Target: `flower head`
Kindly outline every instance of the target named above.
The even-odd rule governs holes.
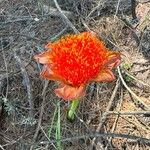
[[[49,43],[44,47],[48,50],[33,57],[40,63],[45,65],[42,72],[41,71],[41,76],[47,79],[59,81],[61,84],[60,88],[56,89],[55,92],[58,96],[66,100],[72,100],[76,98],[79,98],[83,96],[85,92],[85,88],[88,83],[92,81],[106,82],[114,80],[115,78],[111,70],[116,67],[120,64],[120,53],[108,50],[105,46],[103,42],[98,39],[95,33],[91,32],[84,32],[79,34],[73,35],[68,35],[53,43]]]

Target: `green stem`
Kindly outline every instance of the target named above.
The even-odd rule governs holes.
[[[71,103],[71,106],[68,112],[67,117],[70,121],[74,121],[75,117],[76,110],[79,104],[80,100],[79,99],[75,99],[77,100],[73,100]]]

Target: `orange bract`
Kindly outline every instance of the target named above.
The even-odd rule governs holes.
[[[79,34],[73,35],[68,35],[53,43],[47,44],[45,48],[48,50],[34,57],[40,63],[45,65],[43,71],[41,72],[41,76],[50,80],[54,80],[62,82],[62,87],[54,91],[60,97],[67,100],[71,100],[82,97],[84,94],[86,84],[92,81],[96,81],[105,82],[114,80],[115,78],[111,70],[116,67],[120,64],[120,53],[111,51],[106,48],[102,41],[97,38],[95,33],[91,32],[84,32]]]

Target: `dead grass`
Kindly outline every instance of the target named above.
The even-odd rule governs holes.
[[[56,122],[56,116],[55,112],[57,108],[57,103],[60,99],[52,92],[58,85],[51,80],[47,86],[45,81],[39,78],[39,73],[42,66],[36,63],[33,59],[34,55],[44,50],[44,45],[49,41],[53,41],[57,39],[61,36],[67,33],[73,33],[74,28],[72,29],[68,23],[61,15],[56,9],[53,1],[42,1],[44,0],[32,1],[16,0],[8,1],[2,0],[0,4],[1,10],[0,14],[1,22],[0,44],[1,48],[0,53],[0,105],[0,148],[3,150],[37,149],[41,150],[56,149],[56,140],[55,136]],[[95,147],[95,149],[115,149],[148,150],[150,143],[146,141],[150,140],[150,123],[149,114],[130,114],[130,112],[137,112],[146,111],[140,103],[136,103],[134,98],[123,85],[116,70],[115,74],[118,80],[107,84],[99,84],[93,83],[88,86],[86,97],[82,100],[77,113],[77,118],[75,122],[71,123],[66,120],[66,115],[69,103],[60,100],[61,110],[61,127],[62,147],[67,150],[89,150]],[[97,9],[98,1],[91,0],[75,1],[66,1],[64,3],[58,2],[66,17],[70,19],[70,23],[79,31],[91,30],[96,32],[109,48],[123,52],[121,68],[121,72],[126,83],[131,90],[148,106],[150,106],[150,76],[149,61],[142,52],[139,45],[140,39],[140,27],[134,30],[127,22],[122,20],[118,13],[128,11],[130,7],[124,7],[128,10],[121,10],[116,14],[114,7],[111,7],[111,11],[106,9]],[[128,112],[128,115],[108,114],[107,111]],[[131,79],[127,72],[137,79]],[[96,8],[91,15],[89,13]],[[98,136],[94,135],[97,130]],[[108,133],[114,133],[115,136],[111,135]],[[127,135],[124,137],[120,136],[123,134]],[[104,0],[102,4],[107,4]],[[119,1],[114,1],[115,5]],[[103,13],[98,14],[98,10]],[[114,14],[119,15],[114,18]],[[116,92],[114,89],[117,84]],[[125,18],[130,18],[130,15]],[[145,143],[142,138],[145,138]],[[44,9],[48,7],[51,9]],[[143,33],[143,25],[142,30]]]

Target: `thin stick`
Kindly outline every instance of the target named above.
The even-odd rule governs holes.
[[[132,17],[133,19],[137,19],[136,12],[135,13],[136,5],[136,0],[131,0],[131,9]]]
[[[48,13],[45,14],[43,15],[37,15],[37,17],[29,16],[31,17],[27,16],[20,16],[22,17],[18,18],[18,15],[16,19],[14,15],[13,18],[13,20],[9,20],[4,22],[1,22],[1,26],[2,24],[3,26],[9,24],[17,22],[33,21],[38,22],[36,21],[40,21],[44,18],[43,17],[53,16],[60,17],[61,15],[56,8],[50,7],[46,5],[43,5],[44,11]],[[63,14],[69,18],[71,18],[73,16],[72,12],[64,10],[62,10]],[[9,17],[9,15],[0,15],[0,16],[4,16]]]
[[[24,83],[26,87],[27,91],[28,100],[30,108],[30,109],[29,113],[31,118],[34,118],[34,114],[33,116],[34,112],[33,114],[34,106],[32,96],[31,88],[30,84],[30,80],[28,76],[28,72],[27,74],[25,67],[22,63],[20,57],[19,59],[19,55],[18,57],[15,50],[14,51],[14,57],[19,64],[23,78],[24,78]]]
[[[128,116],[133,115],[150,115],[150,111],[109,111],[108,110],[107,115],[130,115]]]
[[[100,9],[101,3],[101,1],[99,1],[97,6],[93,8],[93,10],[88,14],[87,18],[89,18],[99,7]]]
[[[6,88],[6,97],[5,95],[6,99],[7,99],[7,98],[9,87],[8,73],[8,67],[6,58],[3,46],[2,41],[2,37],[1,40],[2,53],[4,61],[6,73],[6,79],[7,83]]]
[[[98,133],[94,134],[90,134],[84,135],[73,137],[62,139],[59,141],[64,142],[73,141],[81,139],[91,138],[95,137],[93,138],[102,137],[108,137],[119,138],[123,138],[133,140],[135,140],[135,142],[140,141],[147,144],[150,144],[150,139],[145,138],[137,136],[127,134],[123,134],[109,133]],[[50,140],[52,141],[43,141],[38,144],[46,144],[55,143],[58,141],[54,140]]]
[[[42,92],[42,96],[43,100],[41,106],[41,108],[39,118],[37,126],[33,139],[33,143],[35,143],[36,140],[40,129],[43,115],[44,111],[44,109],[46,98],[45,99],[46,94],[46,90],[49,83],[49,81],[47,80],[45,80],[44,87]],[[33,144],[30,148],[30,150],[34,149],[33,148]]]
[[[150,85],[149,84],[142,81],[143,80],[138,79],[129,73],[127,72],[124,73],[126,74],[136,81],[139,82],[139,83],[144,85],[145,86],[150,87]]]
[[[71,22],[62,11],[61,8],[60,8],[58,3],[57,0],[53,0],[55,4],[56,7],[60,13],[62,17],[65,21],[66,24],[66,21],[68,25],[72,28],[75,33],[79,33],[79,32]]]
[[[139,70],[131,71],[132,73],[146,71],[144,70],[149,70],[150,68],[150,66],[146,67],[148,68],[144,68]],[[149,64],[148,63],[148,65],[149,65]]]
[[[100,132],[101,129],[103,125],[107,118],[107,112],[111,109],[112,105],[114,99],[116,94],[119,87],[119,78],[116,83],[116,85],[114,89],[109,102],[105,112],[102,117],[101,116],[100,122],[96,130],[96,132]],[[91,149],[93,149],[96,139],[96,137],[94,137],[91,144]]]
[[[137,96],[127,85],[123,78],[119,67],[117,67],[118,73],[121,80],[124,86],[133,97],[134,97],[136,101],[144,106],[146,110],[150,110],[149,106],[148,106],[140,99],[141,98]]]
[[[68,26],[67,26],[63,29],[61,30],[63,31],[61,31],[56,35],[50,39],[51,42],[55,41],[55,40],[63,34],[64,34],[64,33],[67,29]]]
[[[1,150],[5,150],[1,144],[0,146]]]
[[[118,0],[116,11],[114,16],[114,20],[115,19],[118,13],[119,9],[120,1],[122,0]]]
[[[123,99],[123,91],[121,88],[120,104],[119,102],[117,106],[116,106],[118,111],[120,111],[122,105]],[[119,115],[117,115],[113,124],[113,126],[111,130],[111,133],[115,133],[114,132],[116,128],[119,117]],[[109,144],[111,147],[111,144],[110,144],[112,140],[112,137],[111,137],[107,140],[109,141],[105,149],[108,149]],[[107,113],[110,114],[108,112],[110,112],[109,110]]]
[[[61,14],[59,13],[57,9],[47,5],[43,4],[42,3],[43,10],[47,13],[52,16],[55,16],[60,17]],[[73,17],[73,13],[71,11],[61,10],[63,14],[69,18]]]
[[[84,26],[85,27],[87,31],[91,32],[90,28],[88,26],[82,18],[81,17],[81,21]]]

